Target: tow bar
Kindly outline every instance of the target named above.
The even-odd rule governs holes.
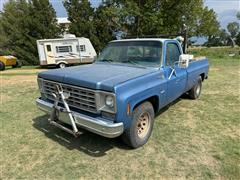
[[[62,86],[58,84],[56,86],[57,93],[52,93],[52,94],[54,98],[54,103],[53,107],[49,120],[50,124],[51,124],[77,137],[81,134],[80,133],[77,128],[75,121],[74,116],[73,116],[68,104],[67,105],[66,98],[67,100],[70,96],[71,95],[64,92],[63,91]],[[58,108],[58,104],[60,99],[61,99],[63,104],[65,108],[65,110],[62,110],[62,112],[67,113],[69,117],[71,123],[72,129],[70,129],[57,122],[58,121],[57,112],[62,109],[60,109]]]

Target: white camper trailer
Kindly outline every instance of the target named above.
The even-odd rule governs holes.
[[[92,63],[96,54],[95,50],[92,45],[89,39],[87,38],[82,37],[78,38],[73,35],[65,35],[64,38],[56,39],[49,39],[37,40],[37,45],[40,63],[41,66],[48,65],[55,65],[61,68],[63,68],[67,65],[71,64],[75,64]]]

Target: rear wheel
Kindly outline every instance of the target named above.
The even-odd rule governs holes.
[[[58,67],[61,68],[65,68],[66,66],[66,64],[65,63],[62,63],[58,64]]]
[[[20,68],[22,66],[20,62],[17,61],[15,65],[12,66],[12,68]]]
[[[0,61],[0,71],[6,70],[5,69],[5,64],[4,63]]]
[[[191,99],[195,99],[199,98],[200,94],[201,94],[202,86],[202,79],[199,75],[197,83],[192,87],[192,90],[191,88],[189,92],[189,96]]]
[[[18,61],[17,62],[17,67],[20,68],[22,67],[22,63]]]
[[[144,102],[136,108],[135,109],[133,113],[132,123],[129,129],[125,130],[124,135],[123,133],[122,138],[125,143],[133,148],[137,148],[146,144],[151,134],[153,128],[154,120],[154,111],[151,103],[149,102]]]

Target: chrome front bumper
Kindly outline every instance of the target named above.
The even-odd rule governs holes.
[[[72,114],[74,117],[76,125],[89,131],[100,135],[105,137],[112,138],[119,136],[123,133],[124,128],[123,127],[123,123],[114,123],[111,121],[104,120],[84,115],[76,112],[72,112]],[[36,101],[38,108],[48,114],[51,114],[53,108],[53,104],[42,100],[39,97]],[[64,108],[60,107],[58,107],[58,116],[59,120],[65,123],[70,124],[70,121],[68,116],[64,112]]]

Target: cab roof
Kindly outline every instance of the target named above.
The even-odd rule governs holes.
[[[136,38],[132,39],[128,39],[114,40],[110,42],[121,42],[136,41],[158,41],[163,43],[168,40],[175,40],[173,39],[159,38]]]

